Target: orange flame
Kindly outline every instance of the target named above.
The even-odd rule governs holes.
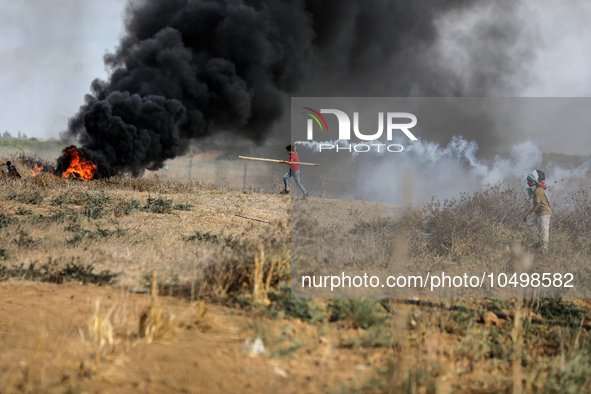
[[[32,170],[32,176],[37,176],[43,169],[43,167],[42,166],[38,166],[38,164],[35,164]]]
[[[68,169],[62,173],[61,177],[64,178],[72,177],[86,181],[92,180],[97,169],[97,165],[86,159],[80,155],[80,151],[74,146],[72,146],[67,148],[64,153],[70,160],[70,163]]]

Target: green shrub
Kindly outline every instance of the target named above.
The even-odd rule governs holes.
[[[185,241],[190,242],[194,241],[205,242],[216,244],[221,244],[227,246],[234,246],[233,238],[224,236],[223,235],[213,234],[209,232],[204,233],[197,231],[192,235],[188,236],[184,236],[181,238]]]
[[[7,200],[12,201],[16,201],[30,204],[34,205],[38,205],[42,203],[45,197],[38,191],[28,191],[20,193],[13,192],[7,196]]]
[[[13,221],[13,219],[3,213],[0,213],[0,228],[4,228],[9,226]]]
[[[32,211],[25,209],[27,208],[20,207],[15,211],[16,215],[20,215],[24,216],[27,215],[31,215],[32,213]]]
[[[591,369],[591,358],[587,350],[576,355],[566,363],[563,370],[557,367],[551,369],[548,377],[544,383],[543,389],[539,392],[550,393],[563,393],[574,394],[587,392],[591,392],[591,375],[589,372]]]
[[[191,211],[193,210],[193,206],[189,204],[175,204],[173,208],[176,210],[187,211]]]
[[[98,219],[102,218],[105,210],[105,205],[109,203],[111,199],[104,190],[97,194],[86,193],[84,197],[84,207],[82,211],[83,215],[92,219]]]
[[[172,200],[165,199],[161,198],[147,198],[147,204],[142,208],[146,211],[153,213],[171,213],[173,209],[172,206]]]
[[[34,246],[35,242],[26,231],[21,230],[18,235],[18,237],[14,239],[14,243],[18,246],[20,247],[27,248]]]
[[[103,271],[98,274],[93,273],[94,267],[90,264],[85,266],[81,264],[77,260],[73,259],[63,267],[58,260],[54,260],[50,257],[47,262],[39,266],[37,262],[33,262],[26,267],[22,263],[16,267],[10,267],[0,264],[0,281],[4,281],[10,278],[18,278],[28,280],[36,280],[44,282],[59,283],[74,281],[79,281],[85,283],[91,283],[101,285],[112,284],[117,275],[107,271]]]
[[[269,310],[273,317],[281,317],[289,319],[296,318],[304,321],[317,322],[327,321],[325,311],[318,307],[312,300],[303,298],[291,298],[291,288],[286,284],[284,283],[279,285],[277,290],[269,294],[269,298],[272,303]]]
[[[557,320],[569,322],[579,323],[583,317],[587,321],[588,319],[585,312],[570,301],[558,298],[539,298],[534,304],[532,309],[534,313],[539,313],[544,318],[550,320]]]
[[[345,321],[354,328],[358,328],[367,329],[373,326],[381,325],[389,318],[384,313],[378,300],[372,299],[335,299],[327,306],[327,312],[330,317],[330,321]]]
[[[448,317],[444,323],[444,329],[447,333],[461,335],[465,335],[468,330],[474,325],[477,316],[477,312],[466,308],[460,308],[455,310],[451,311]]]

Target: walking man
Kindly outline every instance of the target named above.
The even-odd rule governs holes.
[[[289,156],[289,161],[285,161],[281,160],[280,163],[289,164],[291,165],[290,169],[283,177],[285,188],[281,193],[284,194],[289,194],[290,192],[288,178],[293,177],[296,183],[301,190],[305,199],[310,195],[308,193],[302,184],[300,178],[299,159],[294,147],[292,151],[292,145],[287,145],[286,149]]]
[[[545,178],[545,173],[539,170],[535,170],[527,176],[528,192],[532,198],[533,204],[532,210],[528,212],[524,219],[527,229],[539,240],[541,232],[541,245],[545,253],[548,249],[550,220],[552,213],[549,201],[545,193],[546,186],[544,182]],[[541,231],[537,228],[540,227]]]

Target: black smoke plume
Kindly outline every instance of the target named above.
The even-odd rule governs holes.
[[[502,25],[479,26],[474,32],[482,48],[468,60],[472,62],[460,73],[439,64],[435,49],[439,36],[439,23],[445,16],[479,9],[485,2],[470,0],[146,0],[129,2],[125,15],[126,34],[115,52],[105,56],[105,63],[111,75],[107,81],[95,80],[78,113],[70,119],[66,136],[83,141],[82,155],[98,165],[97,176],[105,177],[126,173],[138,176],[146,169],[154,170],[162,167],[163,162],[185,152],[190,141],[224,131],[260,142],[267,138],[273,124],[282,116],[290,95],[345,96],[383,95],[392,96],[426,95],[435,96],[460,95],[485,95],[492,86],[507,86],[506,76],[511,74],[522,59],[513,59],[502,50],[514,42],[520,32],[517,17],[510,12],[513,2],[506,1],[494,12],[502,12]],[[58,172],[65,170],[65,160],[58,161]],[[489,62],[481,68],[480,60]]]

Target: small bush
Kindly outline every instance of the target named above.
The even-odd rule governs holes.
[[[176,210],[185,211],[191,211],[193,210],[193,206],[189,204],[175,204],[173,208]]]
[[[83,228],[78,224],[70,223],[63,229],[66,231],[74,233],[86,233],[91,232],[88,230]]]
[[[83,208],[82,213],[85,216],[91,219],[98,219],[102,218],[103,214],[104,208],[99,206],[87,206]]]
[[[70,203],[70,195],[67,193],[62,193],[52,200],[51,205],[53,206],[57,206],[61,207],[63,205]]]
[[[98,219],[102,218],[105,210],[105,205],[109,203],[111,199],[103,190],[100,194],[93,194],[89,193],[85,194],[84,199],[84,207],[82,211],[83,215],[92,219]]]
[[[141,211],[144,209],[139,202],[135,199],[131,199],[131,201],[120,200],[115,204],[114,209],[114,213],[116,217],[120,217],[124,215],[128,215],[135,211]]]
[[[271,289],[275,289],[281,282],[290,283],[291,279],[291,264],[288,234],[284,231],[279,231],[275,228],[271,228],[255,238],[244,235],[230,242],[219,240],[217,246],[214,242],[211,246],[217,248],[216,253],[204,262],[201,294],[206,294],[216,297],[226,297],[231,296],[235,297],[246,292],[252,292],[255,275],[255,256],[260,254],[263,248],[265,259],[263,263],[262,276]]]
[[[580,323],[582,318],[588,319],[584,310],[581,309],[571,302],[572,301],[556,298],[541,298],[534,302],[533,311],[534,313],[538,313],[544,318],[550,320],[557,320],[576,323]]]
[[[101,285],[106,285],[112,283],[116,275],[108,271],[104,271],[98,274],[93,273],[94,269],[93,264],[84,265],[72,262],[66,263],[66,267],[56,272],[52,275],[51,281],[59,283],[73,281],[80,281],[84,283],[91,283]]]
[[[67,219],[70,218],[74,218],[74,216],[70,211],[62,210],[58,210],[60,211],[55,211],[52,215],[47,218],[51,222],[55,222],[59,223],[63,222]]]
[[[29,248],[33,246],[34,246],[35,242],[30,236],[27,232],[21,230],[17,238],[15,238],[14,242],[17,246],[25,248]]]
[[[165,199],[161,198],[147,198],[147,204],[142,208],[146,211],[153,213],[171,213],[173,208],[172,207],[172,200]]]
[[[473,326],[476,320],[477,316],[477,312],[472,310],[463,308],[459,308],[459,309],[452,311],[444,323],[444,327],[443,328],[447,333],[461,335],[465,335],[468,330]]]
[[[440,201],[434,199],[422,207],[406,213],[398,223],[398,230],[408,235],[410,256],[418,260],[445,258],[449,261],[460,262],[468,258],[489,259],[496,263],[502,254],[506,253],[513,244],[520,243],[527,235],[523,221],[524,216],[530,208],[531,201],[527,200],[523,193],[512,187],[498,184],[486,186],[481,190],[471,193],[462,193],[459,198]]]
[[[32,213],[32,211],[25,209],[27,208],[20,207],[15,211],[16,215],[23,215],[21,216],[31,215]]]
[[[13,219],[3,213],[0,213],[0,228],[4,228],[9,226],[13,221]]]
[[[73,236],[73,237],[66,240],[66,244],[74,247],[78,246],[83,239],[84,238],[84,234],[78,233]]]
[[[26,267],[22,263],[16,267],[8,267],[0,263],[0,281],[5,281],[11,278],[18,278],[26,280],[40,280],[43,276],[42,270],[38,269],[35,262]]]
[[[367,329],[373,326],[384,324],[388,317],[384,313],[381,306],[377,300],[373,299],[336,299],[328,305],[327,310],[330,316],[330,321],[342,321],[346,322],[353,328],[358,328]]]
[[[193,235],[187,236],[183,236],[182,239],[187,242],[197,241],[202,242],[207,242],[215,244],[222,244],[226,246],[232,246],[234,243],[231,237],[227,237],[222,235],[214,234],[208,232],[204,233],[197,231]]]
[[[591,232],[591,196],[588,189],[582,189],[568,194],[565,201],[562,205],[562,209],[557,209],[553,206],[553,212],[551,226],[551,231],[568,233],[577,238],[579,237],[588,239],[588,236]]]
[[[113,230],[110,230],[105,228],[101,228],[97,226],[97,232],[92,234],[93,238],[97,238],[100,237],[104,238],[114,236],[120,237],[125,235],[127,234],[127,230],[117,227]]]
[[[112,284],[117,275],[108,271],[104,271],[98,274],[93,273],[94,269],[91,264],[85,266],[74,260],[67,263],[64,267],[60,268],[61,264],[56,260],[49,258],[47,262],[39,266],[35,261],[26,267],[22,264],[16,267],[10,267],[0,264],[0,281],[4,281],[10,278],[18,278],[28,280],[35,280],[44,282],[59,283],[74,281],[79,281],[85,283],[91,283],[101,285]]]
[[[591,357],[588,350],[583,350],[580,354],[576,354],[573,358],[566,363],[563,368],[554,368],[544,383],[544,388],[539,392],[556,393],[582,393],[591,391],[591,374],[588,373],[591,368]]]
[[[461,343],[457,346],[455,351],[459,357],[469,357],[473,362],[490,360],[495,359],[500,363],[509,363],[513,356],[511,349],[512,345],[509,341],[509,337],[498,328],[494,327],[480,328],[482,327],[474,327],[467,330],[462,336]]]
[[[86,193],[84,197],[84,202],[88,205],[103,206],[111,202],[111,198],[103,189],[99,194]]]
[[[42,203],[45,197],[38,191],[25,191],[27,192],[18,193],[14,192],[8,195],[6,200],[12,201],[16,201],[20,202],[34,205],[38,205]]]
[[[296,318],[304,321],[317,322],[327,321],[326,312],[317,306],[312,300],[303,298],[291,298],[291,288],[284,283],[279,285],[277,290],[269,295],[269,297],[272,303],[269,309],[272,317],[282,317],[288,319]]]

